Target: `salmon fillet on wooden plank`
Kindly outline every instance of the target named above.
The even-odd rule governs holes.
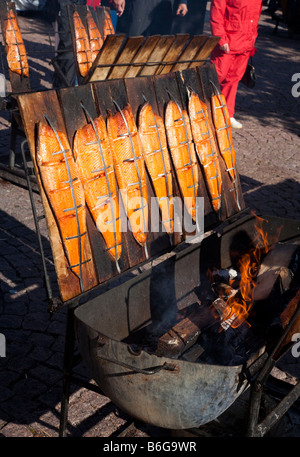
[[[85,77],[90,69],[92,64],[92,58],[88,36],[84,26],[79,15],[77,11],[74,11],[73,16],[75,36],[76,49],[76,53],[77,61],[80,73],[82,77]]]
[[[179,109],[178,105],[172,100],[170,100],[167,105],[165,115],[165,123],[169,147],[174,165],[180,189],[188,212],[194,221],[196,220],[196,199],[198,188],[199,177],[198,172],[197,158],[192,140],[192,134],[189,119],[186,111]]]
[[[87,17],[86,15],[89,38],[90,47],[91,55],[91,62],[93,63],[103,44],[103,39],[99,31],[92,15],[90,11],[87,11]]]
[[[235,150],[233,146],[231,124],[225,98],[223,94],[216,94],[211,98],[213,119],[220,151],[226,165],[226,171],[229,175],[234,188],[236,202],[238,210],[241,210],[241,207],[238,189],[239,184],[238,181],[238,177],[236,167],[236,157]]]
[[[152,180],[155,193],[158,200],[163,223],[167,233],[169,234],[173,233],[174,227],[174,217],[172,179],[171,167],[164,124],[160,116],[155,115],[150,104],[147,101],[142,107],[139,114],[139,134],[142,142],[145,161],[148,170]]]
[[[213,207],[216,212],[220,210],[221,204],[221,197],[222,181],[218,153],[209,119],[207,107],[205,103],[201,101],[199,97],[195,92],[191,92],[189,98],[189,114],[192,132],[197,154],[202,165]]]
[[[37,147],[37,162],[40,172],[43,185],[56,219],[62,239],[62,243],[69,263],[69,267],[77,276],[81,277],[82,271],[82,265],[84,261],[84,250],[86,231],[86,213],[84,191],[81,182],[78,178],[78,173],[67,138],[62,132],[57,132],[58,138],[53,129],[49,126],[40,122],[38,126]]]
[[[235,151],[233,146],[232,137],[230,118],[227,107],[225,98],[223,94],[217,94],[212,97],[212,111],[214,124],[216,131],[217,138],[221,154],[225,162],[227,167],[226,171],[228,172],[230,176],[232,181],[235,181],[236,177],[235,163],[236,159]]]
[[[117,189],[112,156],[105,122],[103,118],[100,116],[91,123],[86,125],[78,130],[75,135],[73,151],[78,170],[79,176],[83,185],[86,202],[99,231],[102,233],[109,253],[114,260],[118,260],[122,251],[122,242],[118,198]]]
[[[8,65],[11,71],[16,73],[22,76],[29,77],[29,68],[28,64],[26,51],[25,47],[18,24],[16,16],[13,10],[9,9],[7,14],[5,34],[5,40],[8,47],[7,55],[7,59]]]
[[[116,34],[115,33],[110,13],[105,9],[104,15],[105,15],[103,31],[104,31],[104,41],[108,35]]]
[[[148,209],[146,179],[146,174],[141,141],[139,137],[137,128],[130,105],[128,105],[121,111],[113,115],[109,115],[107,121],[107,129],[112,148],[114,165],[117,179],[125,209],[131,228],[134,237],[140,245],[145,246],[148,221]]]

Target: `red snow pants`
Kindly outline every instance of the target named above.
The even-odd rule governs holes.
[[[227,54],[219,49],[214,49],[211,56],[211,61],[215,66],[221,88],[221,91],[225,97],[228,110],[230,117],[234,117],[237,90],[239,82],[242,78],[246,69],[249,57],[252,53],[251,51],[240,54]]]

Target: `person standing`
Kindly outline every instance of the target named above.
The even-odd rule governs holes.
[[[244,74],[250,56],[254,55],[255,51],[255,43],[258,33],[258,24],[262,8],[262,0],[211,0],[210,23],[212,35],[220,37],[220,41],[211,54],[211,62],[215,65],[222,92],[226,100],[228,110],[231,120],[231,124],[233,128],[242,128],[242,124],[235,119],[235,104],[238,85]]]
[[[174,10],[174,0],[149,0],[145,1],[137,0],[126,0],[125,7],[123,14],[118,17],[117,26],[117,33],[123,33],[129,36],[135,36],[166,35],[170,34],[172,25]],[[181,0],[176,10],[176,15],[185,16],[188,10],[187,5],[187,0]]]

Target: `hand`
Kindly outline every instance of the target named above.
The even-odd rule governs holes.
[[[112,0],[112,8],[116,10],[116,12],[117,16],[121,16],[123,14],[125,7],[125,0]]]
[[[187,5],[184,3],[180,3],[177,10],[176,15],[182,16],[182,17],[186,15],[188,11]]]
[[[229,53],[230,51],[229,44],[227,43],[223,44],[225,45],[220,46],[220,49],[226,53]]]

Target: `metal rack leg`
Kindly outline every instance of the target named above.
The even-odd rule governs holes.
[[[60,425],[59,432],[59,437],[65,437],[67,432],[67,423],[69,402],[70,392],[70,386],[71,382],[72,372],[74,357],[75,339],[73,310],[68,309],[67,320],[65,339],[65,346],[63,368],[63,385],[61,403]]]

